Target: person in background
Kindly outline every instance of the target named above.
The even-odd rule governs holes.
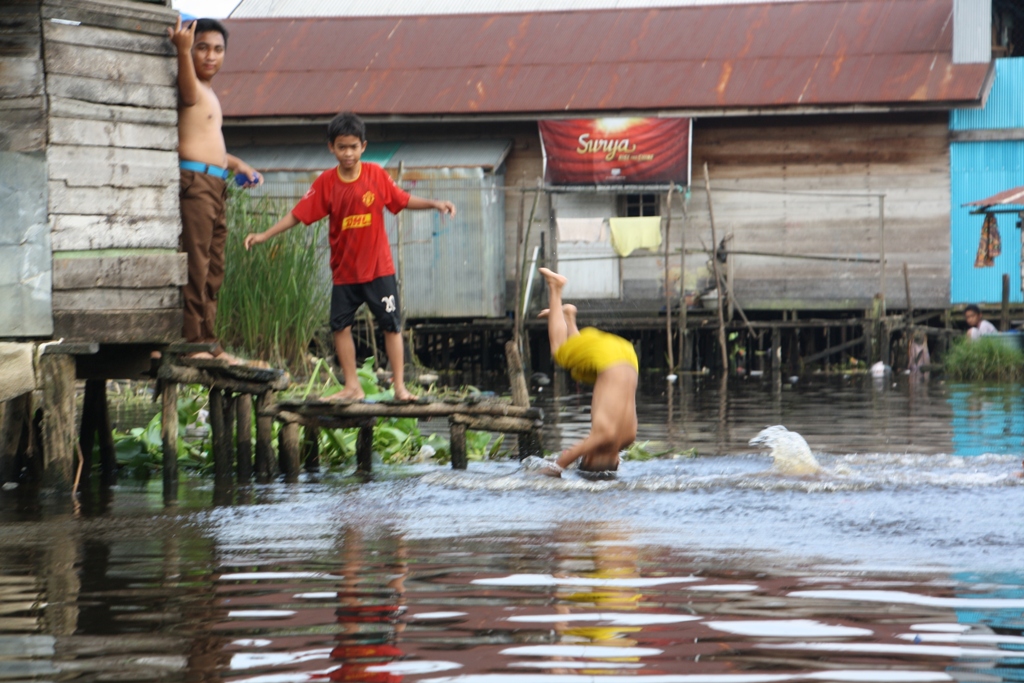
[[[968,326],[967,335],[969,339],[974,340],[978,339],[982,336],[999,332],[990,322],[984,319],[979,307],[974,304],[969,304],[965,309],[964,316]]]

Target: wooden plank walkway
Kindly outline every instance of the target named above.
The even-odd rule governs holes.
[[[300,470],[300,427],[304,428],[304,440],[312,449],[304,466],[314,472],[320,466],[317,448],[319,429],[359,428],[356,449],[357,470],[364,473],[372,472],[373,430],[379,418],[406,417],[421,419],[449,419],[452,469],[467,469],[466,433],[467,429],[523,434],[539,451],[543,412],[538,408],[518,406],[496,398],[473,397],[460,401],[422,399],[412,402],[333,402],[320,399],[275,401],[276,394],[291,385],[290,376],[282,370],[229,364],[223,361],[192,359],[167,353],[158,371],[159,389],[162,399],[163,477],[165,502],[177,499],[178,472],[177,468],[178,384],[199,384],[210,389],[209,418],[215,482],[222,483],[270,482],[280,471],[286,482],[297,482]],[[278,461],[275,469],[272,439],[272,420],[282,423],[278,438]],[[255,402],[255,452],[251,437]]]

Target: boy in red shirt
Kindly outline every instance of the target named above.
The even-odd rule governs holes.
[[[429,200],[411,195],[399,188],[379,165],[360,162],[367,145],[364,122],[353,113],[341,113],[328,126],[328,146],[340,164],[322,173],[292,211],[264,232],[247,234],[244,243],[247,250],[301,223],[308,225],[329,215],[330,264],[333,282],[330,321],[337,355],[344,374],[344,390],[326,398],[330,400],[359,400],[365,397],[356,374],[355,348],[351,328],[357,308],[365,301],[384,331],[386,353],[391,366],[395,400],[407,401],[413,398],[404,384],[404,354],[395,270],[384,225],[383,208],[395,213],[407,208],[415,210],[435,209],[453,217],[457,211],[450,201]]]

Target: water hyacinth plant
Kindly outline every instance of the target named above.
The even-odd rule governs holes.
[[[254,198],[243,191],[233,190],[227,205],[228,234],[225,281],[219,295],[217,333],[224,344],[248,357],[266,360],[276,367],[287,367],[295,374],[304,375],[307,368],[308,348],[318,329],[328,324],[330,284],[325,263],[326,251],[317,247],[326,226],[321,222],[305,228],[299,226],[248,252],[244,248],[244,238],[248,233],[265,231],[291,208],[286,203],[265,197]]]
[[[957,340],[945,355],[944,367],[947,374],[951,379],[968,381],[1019,381],[1024,378],[1024,353],[1011,337],[988,335],[975,340],[964,338]]]

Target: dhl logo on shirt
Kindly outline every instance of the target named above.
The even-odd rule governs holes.
[[[369,227],[371,223],[371,214],[367,213],[368,214],[358,214],[345,217],[342,222],[342,230],[361,228]]]

